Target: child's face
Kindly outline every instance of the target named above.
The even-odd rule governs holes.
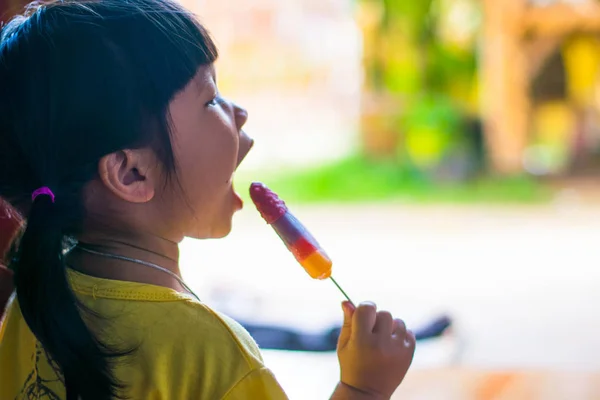
[[[201,67],[195,78],[174,98],[169,109],[171,118],[173,150],[178,169],[177,176],[160,197],[165,200],[165,213],[180,235],[198,238],[213,238],[222,237],[230,233],[233,214],[243,207],[241,200],[234,190],[232,184],[233,173],[252,147],[253,142],[241,129],[248,119],[247,111],[231,102],[220,97],[216,86],[214,67]]]

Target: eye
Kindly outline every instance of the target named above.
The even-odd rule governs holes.
[[[206,106],[209,107],[213,107],[224,102],[224,99],[219,95],[218,95],[213,98],[213,99],[206,103]]]

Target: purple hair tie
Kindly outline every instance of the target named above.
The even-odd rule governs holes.
[[[41,195],[46,195],[51,197],[52,203],[56,202],[55,201],[55,196],[51,189],[47,187],[41,187],[33,192],[32,195],[32,203],[36,198]]]

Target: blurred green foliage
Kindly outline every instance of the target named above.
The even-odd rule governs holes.
[[[357,155],[324,165],[307,168],[294,168],[286,170],[270,170],[239,173],[236,178],[236,185],[245,200],[249,201],[247,189],[253,180],[261,180],[282,196],[286,201],[296,203],[372,202],[387,201],[430,203],[500,203],[505,204],[534,203],[547,201],[551,194],[547,188],[526,177],[516,177],[505,179],[482,178],[460,185],[433,183],[414,170],[406,169],[399,169],[395,162],[385,161],[370,161]]]
[[[446,41],[441,32],[440,26],[442,20],[450,10],[444,6],[445,1],[439,0],[399,1],[395,0],[364,0],[362,1],[378,7],[382,13],[377,40],[369,45],[381,46],[385,51],[377,52],[381,57],[373,63],[369,62],[373,67],[373,71],[367,71],[367,75],[374,87],[378,90],[410,95],[425,92],[445,92],[460,79],[471,83],[477,72],[477,60],[474,46],[461,47]]]
[[[379,27],[366,33],[366,46],[372,46],[366,53],[371,58],[365,61],[367,91],[381,95],[383,99],[391,97],[398,99],[399,108],[392,111],[382,108],[382,113],[387,113],[398,137],[396,153],[400,166],[418,169],[432,177],[440,177],[439,170],[446,168],[448,158],[463,158],[462,165],[476,169],[484,166],[471,160],[482,158],[480,154],[476,154],[475,135],[467,130],[467,122],[477,117],[473,110],[477,108],[476,90],[478,78],[475,40],[459,43],[443,35],[444,28],[457,3],[472,4],[472,0],[449,1],[440,0],[399,1],[393,0],[362,0],[369,10],[380,13]],[[465,178],[482,171],[473,170],[462,173]]]
[[[391,126],[398,139],[394,157],[373,158],[359,153],[328,164],[305,168],[295,168],[259,171],[239,175],[236,179],[237,187],[247,188],[253,179],[261,179],[290,202],[366,202],[389,201],[426,203],[436,202],[453,203],[534,203],[551,199],[551,191],[533,179],[525,176],[506,178],[495,178],[485,174],[482,133],[478,125],[476,28],[462,37],[451,37],[457,23],[455,18],[471,21],[479,5],[477,0],[428,0],[408,1],[386,0],[360,0],[370,16],[378,15],[378,26],[365,28],[366,55],[365,64],[366,79],[365,87],[370,97],[380,96],[384,106],[392,96],[397,108],[381,106],[381,114],[390,124],[381,124],[381,130]],[[464,7],[457,11],[456,6],[459,2]],[[242,189],[243,196],[248,199],[247,193]]]
[[[410,163],[414,167],[428,170],[440,165],[444,156],[464,142],[461,132],[464,129],[460,111],[451,100],[444,96],[429,94],[424,94],[409,104],[401,120],[404,132],[403,139],[399,148],[399,159],[405,160],[406,164]]]

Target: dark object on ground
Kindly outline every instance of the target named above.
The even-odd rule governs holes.
[[[336,350],[337,342],[341,328],[337,327],[322,333],[305,333],[282,327],[259,325],[241,322],[262,349],[295,351],[310,352],[331,352]],[[451,319],[445,315],[434,320],[426,326],[419,329],[414,332],[418,341],[422,341],[436,338],[441,336],[451,327],[452,323]]]

